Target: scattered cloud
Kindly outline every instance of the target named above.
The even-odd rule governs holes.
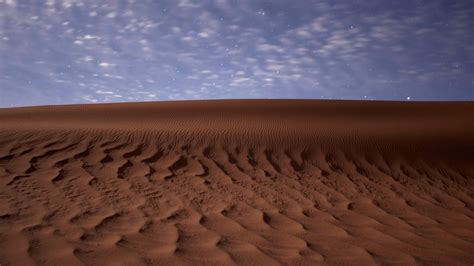
[[[320,1],[316,4],[302,1],[291,3],[242,0],[238,1],[221,0],[213,1],[181,0],[157,3],[131,0],[102,4],[84,0],[47,1],[31,3],[32,8],[24,8],[22,1],[0,0],[0,74],[0,105],[25,104],[24,100],[12,91],[35,89],[37,95],[47,97],[54,92],[59,95],[56,103],[114,101],[118,98],[142,100],[151,99],[224,98],[321,98],[420,99],[424,97],[431,99],[474,98],[472,90],[472,70],[474,66],[474,46],[472,39],[474,5],[468,1],[448,3],[438,0],[423,4],[391,3],[382,4],[375,0],[364,1],[359,3]],[[26,80],[33,81],[36,87],[29,86]]]

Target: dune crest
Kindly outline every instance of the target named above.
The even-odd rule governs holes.
[[[237,100],[85,105],[0,109],[0,265],[60,264],[64,265],[101,264],[213,264],[217,265],[250,264],[272,265],[285,264],[426,264],[465,265],[474,263],[474,103],[428,103],[274,100]]]

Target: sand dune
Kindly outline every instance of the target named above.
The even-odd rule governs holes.
[[[0,109],[0,265],[83,265],[201,264],[230,265],[234,264],[267,265],[290,264],[409,264],[472,265],[474,257],[474,103],[425,103],[272,100],[242,100],[86,105]]]

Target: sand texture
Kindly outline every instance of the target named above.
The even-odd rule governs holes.
[[[429,103],[273,100],[234,100],[86,105],[0,109],[0,265],[7,265],[235,265],[291,265],[296,264],[363,265],[384,264],[415,265],[472,265],[474,261],[474,103]]]

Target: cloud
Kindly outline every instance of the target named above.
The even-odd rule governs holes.
[[[44,96],[50,88],[63,92],[61,97],[66,102],[73,98],[70,90],[82,95],[94,95],[95,100],[115,100],[95,91],[112,91],[126,99],[149,99],[149,95],[159,95],[161,99],[196,97],[209,97],[213,98],[246,96],[253,97],[374,97],[390,96],[390,90],[408,90],[413,87],[421,94],[431,87],[435,95],[450,95],[442,87],[457,80],[473,80],[469,75],[474,63],[474,45],[471,40],[473,24],[470,19],[474,13],[472,5],[458,2],[444,5],[441,1],[435,0],[427,4],[408,8],[406,3],[399,3],[389,7],[372,0],[359,3],[322,1],[315,4],[300,2],[288,3],[280,1],[271,2],[242,0],[195,1],[191,0],[164,1],[159,4],[149,2],[126,0],[120,2],[112,1],[106,5],[91,1],[79,0],[34,2],[29,9],[19,7],[20,2],[3,0],[0,4],[0,72],[18,79],[26,77],[41,85]],[[11,90],[23,88],[24,84],[19,81],[15,84],[0,76],[0,82],[11,84]],[[456,68],[451,62],[460,62]],[[449,10],[446,15],[439,10]]]
[[[207,38],[211,35],[207,32],[201,32],[197,34],[199,35],[198,36],[202,38]]]
[[[99,66],[103,68],[107,68],[115,66],[115,64],[110,63],[106,62],[102,62],[98,64],[100,65]]]

